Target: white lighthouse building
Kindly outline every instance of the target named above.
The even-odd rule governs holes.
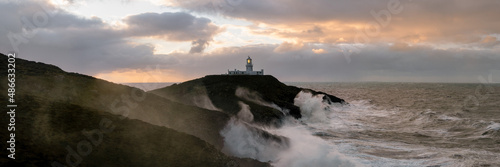
[[[252,59],[248,56],[246,63],[246,71],[242,71],[238,70],[230,71],[228,69],[228,75],[264,75],[264,70],[262,69],[259,71],[253,71],[253,68]]]

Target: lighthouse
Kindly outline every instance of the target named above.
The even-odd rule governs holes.
[[[227,75],[264,75],[264,70],[262,69],[259,71],[253,71],[253,62],[249,55],[248,58],[246,60],[246,69],[245,71],[241,71],[236,69],[233,71],[229,71],[229,69]]]
[[[247,72],[253,71],[253,68],[252,59],[248,56],[247,60],[246,69]]]

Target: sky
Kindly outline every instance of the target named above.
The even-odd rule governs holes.
[[[500,0],[483,0],[479,1],[461,0],[438,1],[432,0],[241,0],[27,0],[23,1],[0,0],[0,52],[5,54],[15,52],[19,58],[56,65],[66,71],[84,74],[118,83],[143,82],[181,82],[213,74],[222,74],[235,69],[244,70],[247,56],[253,58],[254,70],[264,69],[265,73],[287,82],[453,82],[500,83]]]

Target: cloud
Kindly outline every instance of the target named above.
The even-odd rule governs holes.
[[[412,47],[408,45],[410,44],[405,43],[397,42],[399,43],[395,43],[391,46],[390,47],[391,50],[396,51],[404,51],[408,50],[412,48]]]
[[[430,46],[408,46],[414,48],[394,51],[392,46],[384,44],[365,46],[359,54],[352,55],[350,64],[345,58],[338,45],[324,45],[320,47],[327,53],[318,55],[311,50],[319,46],[305,43],[302,49],[289,52],[274,52],[279,45],[252,45],[241,47],[232,47],[220,48],[201,57],[183,53],[169,55],[179,59],[179,63],[168,67],[172,70],[182,71],[182,75],[188,78],[195,78],[210,74],[219,74],[226,73],[228,69],[244,69],[244,62],[247,56],[253,57],[254,69],[264,69],[266,74],[272,75],[283,81],[336,81],[340,82],[359,81],[415,82],[478,82],[478,76],[487,76],[491,70],[498,70],[497,64],[500,64],[500,59],[497,55],[497,51],[491,50],[485,50],[435,49]]]
[[[282,22],[288,20],[294,20],[298,22],[311,21],[319,21],[332,20],[332,16],[338,17],[341,19],[359,19],[364,15],[352,9],[357,9],[360,11],[368,11],[373,7],[378,7],[382,8],[386,5],[382,3],[375,3],[371,1],[366,1],[362,3],[354,3],[347,0],[328,1],[328,0],[313,1],[301,0],[292,1],[288,0],[276,0],[274,1],[258,0],[179,0],[174,0],[173,4],[182,7],[199,12],[212,13],[219,13],[230,17],[241,18],[256,21],[260,21],[268,23],[273,23]]]
[[[315,26],[311,29],[304,32],[316,34],[323,34],[323,31],[320,27],[316,26]]]
[[[302,42],[286,42],[286,41],[284,42],[274,49],[274,51],[280,53],[294,51],[300,50],[304,45]]]
[[[365,34],[373,34],[368,36],[369,40],[361,43],[395,42],[457,43],[462,44],[474,43],[486,35],[500,33],[500,22],[496,21],[500,13],[497,8],[500,2],[495,0],[475,1],[463,0],[445,1],[410,1],[364,0],[360,1],[340,0],[333,1],[327,0],[310,1],[306,0],[277,0],[273,1],[259,0],[240,0],[236,3],[228,3],[223,0],[176,0],[174,5],[202,13],[216,13],[232,18],[248,20],[256,24],[265,23],[265,26],[255,29],[255,33],[259,33],[286,39],[298,39],[305,42],[338,43],[338,39],[343,38],[349,43],[356,43],[356,37]],[[399,10],[392,10],[391,6]]]
[[[157,37],[167,41],[186,42],[192,42],[191,53],[200,53],[207,47],[212,38],[222,30],[216,26],[207,18],[198,18],[186,13],[144,13],[123,18],[127,28],[120,28],[112,27],[98,17],[86,18],[65,11],[43,1],[8,2],[2,1],[0,5],[0,14],[13,17],[0,17],[0,52],[4,53],[15,51],[8,34],[17,34],[18,40],[19,57],[22,58],[54,64],[68,71],[78,72],[92,75],[114,71],[121,69],[138,69],[158,65],[167,66],[177,63],[177,60],[168,55],[154,54],[155,48],[153,44],[136,42],[136,38],[149,37]],[[36,24],[37,22],[42,22],[45,24]]]
[[[189,53],[199,53],[203,52],[204,49],[209,45],[208,42],[208,41],[200,39],[192,42],[193,47],[190,49]]]
[[[173,13],[166,12],[161,14],[155,13],[145,13],[129,16],[123,20],[128,26],[126,31],[133,36],[139,36],[154,37],[170,41],[192,41],[192,48],[190,49],[190,53],[201,53],[209,45],[209,41],[212,41],[214,36],[222,31],[222,29],[213,24],[208,18],[198,18],[190,14],[181,12]]]
[[[496,37],[492,36],[487,36],[480,42],[483,43],[489,43],[498,42],[498,39]]]
[[[493,36],[487,36],[483,38],[479,43],[481,46],[488,47],[492,47],[496,46],[500,44],[500,42],[497,37]]]
[[[59,66],[65,70],[108,78],[122,82],[120,76],[130,75],[129,79],[135,81],[149,72],[148,67],[158,67],[160,71],[152,74],[168,80],[179,81],[203,76],[209,74],[223,74],[229,69],[244,69],[244,61],[248,55],[254,59],[254,69],[265,69],[265,73],[273,75],[284,81],[405,81],[476,82],[478,76],[486,76],[490,70],[498,70],[500,48],[499,43],[499,22],[494,21],[499,11],[493,8],[500,2],[494,1],[473,2],[458,0],[445,3],[430,1],[404,2],[404,10],[396,15],[392,15],[390,24],[380,30],[379,34],[369,37],[369,41],[361,45],[352,45],[357,34],[364,31],[365,23],[377,20],[369,13],[372,9],[376,12],[387,9],[386,1],[367,1],[359,4],[349,1],[316,1],[312,2],[279,0],[275,1],[249,0],[210,0],[192,1],[187,0],[175,4],[196,12],[202,12],[210,8],[222,10],[222,16],[248,20],[255,23],[247,27],[256,37],[260,35],[284,41],[280,44],[267,44],[264,39],[262,44],[231,47],[211,48],[209,52],[205,51],[216,35],[225,29],[218,26],[209,19],[184,12],[146,13],[130,15],[123,19],[124,27],[111,26],[99,17],[84,17],[62,10],[43,1],[8,2],[0,1],[0,14],[14,17],[0,17],[0,52],[6,53],[14,50],[8,37],[10,33],[20,34],[25,39],[20,42],[18,54],[20,58],[49,63]],[[177,52],[166,54],[154,54],[157,45],[143,42],[144,38],[150,38],[191,44],[190,52]],[[40,12],[47,14],[46,24],[35,24],[32,18]],[[345,46],[358,46],[359,51],[347,57],[352,61],[346,61]],[[209,2],[219,3],[219,7],[210,6]],[[44,21],[42,16],[38,16],[39,22]],[[25,20],[36,26],[28,26]],[[221,42],[231,43],[230,39]]]
[[[313,52],[317,54],[323,54],[328,52],[323,49],[312,49],[312,53]]]
[[[165,12],[160,14],[158,13],[144,13],[136,15],[129,16],[123,20],[128,26],[127,32],[134,36],[151,36],[161,38],[172,41],[192,41],[200,39],[207,40],[211,40],[213,36],[220,32],[222,30],[212,23],[209,19],[205,18],[198,18],[194,16],[187,13],[180,12],[174,13]]]

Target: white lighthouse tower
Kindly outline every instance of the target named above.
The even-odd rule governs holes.
[[[253,67],[252,60],[248,55],[246,67],[246,72],[250,72],[253,71]]]
[[[248,58],[246,60],[246,70],[244,71],[237,70],[231,71],[228,70],[228,75],[264,75],[264,70],[262,69],[259,71],[253,71],[253,64],[252,60],[248,55]]]

